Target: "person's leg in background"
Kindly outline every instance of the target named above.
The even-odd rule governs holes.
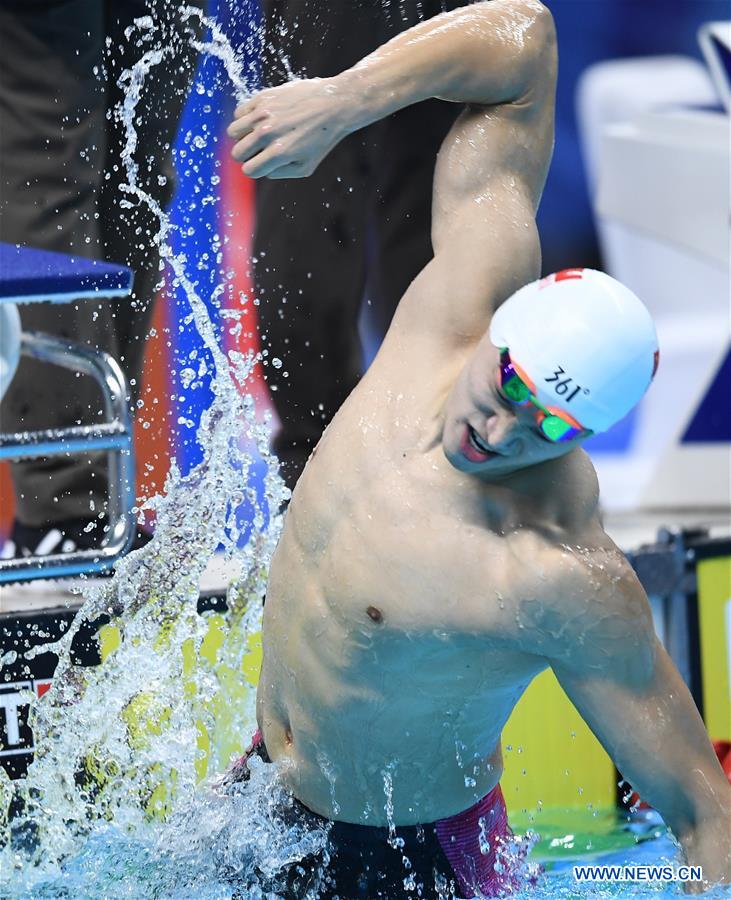
[[[138,125],[142,183],[164,204],[172,197],[171,144],[175,134],[187,84],[192,80],[194,56],[180,35],[183,30],[176,13],[159,0],[100,3],[90,0],[68,0],[54,4],[8,3],[0,12],[4,45],[0,91],[2,188],[0,239],[125,263],[135,270],[134,296],[113,302],[29,306],[22,312],[24,329],[44,331],[105,350],[120,361],[132,385],[131,404],[139,392],[144,346],[158,272],[158,254],[150,239],[157,229],[150,213],[138,208],[127,213],[120,208],[123,136],[119,124],[108,113],[121,96],[115,80],[142,51],[128,47],[123,33],[136,17],[151,12],[162,25],[167,43],[179,43],[180,54],[152,75],[142,101],[143,122]],[[54,458],[15,463],[12,470],[16,497],[16,524],[12,533],[17,549],[35,553],[39,545],[47,552],[100,543],[102,530],[88,531],[89,523],[104,514],[107,492],[106,459],[99,453],[83,458]],[[92,381],[25,359],[2,407],[4,430],[23,430],[94,422],[100,405],[98,391]],[[110,36],[111,57],[104,56],[105,36]],[[158,174],[166,178],[165,186],[158,185]]]
[[[103,63],[104,9],[96,0],[70,0],[55,3],[24,1],[3,4],[0,10],[1,51],[0,56],[0,179],[0,240],[95,258],[99,255],[100,239],[97,200],[104,173],[106,90],[93,72]],[[15,463],[12,467],[18,528],[36,529],[38,540],[55,523],[92,517],[104,506],[107,486],[97,478],[89,459],[56,457]],[[99,391],[91,380],[34,360],[23,359],[2,405],[2,426],[4,431],[23,431],[93,422],[100,405]],[[100,347],[117,356],[118,349],[108,307],[85,300],[74,305],[33,304],[20,308],[23,327]],[[16,533],[16,544],[26,539]]]
[[[371,263],[368,292],[369,307],[366,313],[369,330],[382,337],[388,328],[398,303],[411,282],[432,257],[431,226],[432,185],[437,152],[460,110],[457,105],[437,100],[429,100],[404,109],[385,120],[376,168],[377,197],[374,209],[375,250]]]
[[[358,381],[362,366],[357,320],[365,282],[365,238],[367,207],[367,182],[356,144],[352,139],[341,144],[311,178],[288,182],[276,180],[257,184],[256,203],[257,224],[254,254],[262,348],[268,351],[265,370],[266,379],[281,426],[273,445],[289,488],[293,488],[322,431]]]
[[[383,121],[383,132],[375,167],[375,197],[373,225],[374,243],[368,287],[369,307],[365,313],[369,331],[377,336],[385,335],[398,304],[411,282],[432,257],[431,226],[433,179],[436,157],[442,142],[461,110],[461,105],[435,100],[428,100],[402,110]],[[443,12],[467,5],[470,0],[420,0],[415,4],[405,4],[400,10],[404,20],[399,28],[411,27],[420,19],[429,19]],[[387,40],[390,34],[384,33],[381,40]]]
[[[269,353],[265,373],[281,426],[274,444],[287,485],[293,487],[325,426],[357,383],[363,364],[356,322],[365,284],[365,245],[373,148],[378,133],[370,129],[347,138],[324,160],[313,175],[306,179],[259,181],[256,186],[255,276],[262,347]],[[265,0],[264,84],[272,85],[284,82],[292,73],[311,77],[332,75],[347,67],[376,45],[374,11],[334,1],[311,5],[303,0]]]

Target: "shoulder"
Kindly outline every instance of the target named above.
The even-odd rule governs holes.
[[[599,503],[600,497],[599,481],[593,463],[583,448],[579,447],[568,454],[549,461],[546,465],[546,470],[539,475],[535,491],[543,496],[548,518],[555,523],[553,543],[558,546],[577,544],[602,547],[608,542],[614,546],[602,528]]]
[[[598,525],[588,530],[584,541],[546,547],[542,555],[541,584],[519,602],[520,615],[533,632],[539,636],[537,651],[552,664],[557,664],[578,674],[600,674],[609,672],[627,683],[640,684],[650,677],[654,667],[655,633],[650,609],[645,592],[627,559]]]

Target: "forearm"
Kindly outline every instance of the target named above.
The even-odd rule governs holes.
[[[667,780],[637,776],[632,783],[640,792],[640,796],[661,812],[665,821],[681,845],[687,864],[703,867],[704,880],[714,883],[731,880],[731,792],[719,765],[711,753],[700,752],[696,762],[682,772],[666,770]],[[681,759],[671,759],[669,769],[682,769]],[[663,769],[663,759],[656,764]],[[708,740],[704,733],[703,740],[707,746]],[[643,791],[643,782],[648,789]]]
[[[673,830],[681,845],[686,863],[692,866],[701,866],[703,873],[703,881],[711,885],[731,882],[731,813],[721,813],[717,818],[705,813],[694,825],[681,834]],[[698,884],[695,890],[689,885],[689,892],[695,893],[700,888]]]
[[[645,723],[641,741],[630,749],[626,745],[613,754],[619,769],[643,799],[660,812],[666,824],[680,844],[687,865],[702,867],[704,881],[712,884],[731,881],[731,792],[724,774],[713,753],[705,729],[684,714],[682,724],[674,723],[672,710],[655,707],[656,720],[649,729]],[[698,883],[689,883],[685,890],[696,893],[702,887]],[[645,741],[650,731],[655,732],[652,744]],[[611,748],[611,738],[606,743]]]
[[[686,686],[665,651],[658,643],[648,678],[632,674],[628,685],[616,671],[577,678],[563,667],[554,665],[556,673],[578,709],[614,760],[619,770],[644,800],[659,811],[666,823],[680,842],[689,864],[703,866],[705,880],[712,882],[731,879],[731,790],[711,746],[706,730]],[[626,670],[628,661],[624,659],[621,671]]]
[[[632,717],[638,710],[625,710],[625,730],[606,739],[608,743],[616,742],[613,754],[618,767],[644,800],[660,811],[669,827],[685,847],[693,835],[707,831],[706,824],[726,822],[726,831],[731,840],[731,790],[711,745],[705,726],[686,686],[664,648],[657,645],[654,676],[645,693],[638,691],[639,707],[638,720],[634,722]],[[636,740],[634,735],[641,735],[641,740]]]
[[[524,101],[530,113],[547,108],[541,101],[552,95],[555,85],[555,39],[551,17],[538,0],[490,0],[435,17],[395,38],[356,65],[333,78],[299,79],[256,93],[238,107],[227,133],[237,141],[231,153],[244,164],[244,172],[251,177],[303,177],[311,174],[322,159],[345,136],[400,109],[430,97],[471,104],[493,105]]]
[[[546,64],[552,64],[555,40],[550,15],[538,0],[490,0],[437,16],[401,34],[331,81],[333,89],[352,96],[348,131],[357,130],[404,107],[432,97],[457,102],[489,105],[517,100],[527,92]]]
[[[682,721],[679,716],[673,719],[673,710],[668,702],[665,708],[659,707],[656,714],[656,721],[638,731],[628,727],[628,733],[614,739],[607,740],[618,768],[642,798],[661,813],[666,823],[681,842],[707,822],[726,822],[731,829],[731,792],[724,774],[713,752],[707,733],[700,722],[695,722],[683,710]],[[634,741],[634,734],[642,734],[639,741]]]

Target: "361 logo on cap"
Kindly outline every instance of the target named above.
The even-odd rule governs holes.
[[[562,378],[566,373],[562,366],[558,366],[550,377],[543,378],[546,383],[553,383],[553,391],[558,395],[564,398],[566,402],[570,402],[579,393],[583,390],[587,394],[589,389],[584,389],[579,385],[569,376]]]

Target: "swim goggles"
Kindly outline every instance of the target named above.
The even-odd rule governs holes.
[[[507,348],[500,348],[500,387],[509,401],[520,406],[531,404],[535,407],[534,418],[543,437],[555,443],[568,441],[579,436],[589,436],[592,432],[583,428],[580,423],[563,410],[544,406],[535,395],[535,386],[520,367],[512,361]]]

